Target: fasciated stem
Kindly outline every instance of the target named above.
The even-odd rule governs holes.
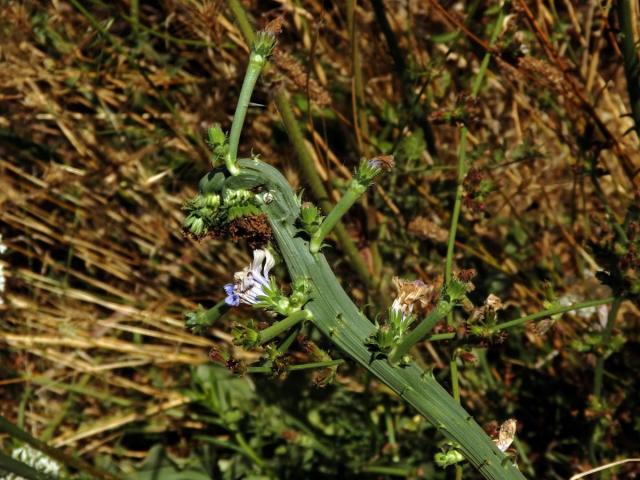
[[[419,325],[412,330],[394,349],[389,356],[389,361],[393,364],[398,363],[402,358],[414,345],[420,341],[432,330],[436,323],[446,316],[452,310],[452,304],[441,300],[436,306]]]
[[[293,191],[284,177],[275,168],[254,159],[240,160],[241,174],[233,179],[233,186],[250,189],[261,185],[274,193],[274,201],[261,207],[270,220],[274,236],[292,279],[306,279],[314,285],[312,298],[304,308],[314,313],[313,325],[327,337],[332,344],[365,368],[374,376],[389,387],[434,425],[451,441],[457,444],[461,453],[487,480],[524,480],[523,476],[503,454],[473,419],[439,384],[433,376],[419,368],[415,362],[410,362],[401,368],[393,365],[385,358],[373,358],[366,342],[376,331],[374,324],[361,313],[342,288],[323,255],[311,253],[305,240],[299,236],[295,221],[301,213]]]
[[[253,92],[258,78],[267,61],[267,57],[252,50],[250,57],[249,64],[243,82],[232,124],[229,136],[229,149],[225,159],[225,163],[227,168],[232,175],[237,175],[240,171],[237,165],[237,156],[240,137],[246,115]]]
[[[302,321],[310,320],[313,318],[313,314],[307,310],[300,310],[293,313],[284,319],[279,321],[267,328],[259,332],[257,345],[261,345],[271,340],[280,334],[290,329]]]
[[[327,236],[339,222],[340,220],[360,197],[366,191],[366,187],[354,180],[343,196],[326,217],[316,232],[312,235],[310,243],[310,249],[312,253],[316,253],[320,251],[324,240]]]

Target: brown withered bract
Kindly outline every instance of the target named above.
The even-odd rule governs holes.
[[[370,163],[374,163],[384,170],[390,170],[395,167],[395,160],[393,155],[381,155],[374,157],[369,160]]]
[[[271,20],[264,26],[263,31],[271,34],[272,35],[277,37],[282,31],[285,20],[283,15],[279,15]]]

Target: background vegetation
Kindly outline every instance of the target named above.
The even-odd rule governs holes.
[[[221,287],[249,261],[249,245],[211,238],[199,242],[182,234],[182,206],[211,162],[205,131],[215,121],[229,128],[249,52],[238,24],[239,3],[212,0],[114,1],[4,1],[0,21],[0,233],[7,248],[0,259],[6,281],[0,313],[0,415],[54,448],[63,464],[76,455],[100,470],[68,465],[78,478],[212,478],[449,478],[433,461],[442,440],[435,430],[362,370],[345,363],[333,378],[325,371],[236,376],[207,356],[212,349],[232,352],[247,364],[258,358],[231,346],[232,322],[251,316],[250,309],[228,315],[203,337],[184,329],[184,314],[199,304],[210,307],[225,297]],[[345,223],[357,257],[331,239],[330,259],[354,298],[371,314],[394,299],[391,277],[419,278],[434,285],[442,281],[461,151],[471,167],[464,179],[454,270],[475,269],[473,300],[479,306],[493,293],[506,305],[497,318],[502,322],[550,307],[630,293],[638,281],[638,241],[640,78],[633,38],[638,38],[638,2],[552,0],[497,2],[478,0],[328,2],[279,0],[242,2],[254,26],[281,16],[285,19],[276,57],[256,88],[240,154],[255,153],[285,171],[290,182],[310,200],[318,197],[316,174],[331,201],[338,199],[360,158],[393,152],[397,165],[350,214]],[[605,463],[640,456],[637,370],[640,366],[638,301],[626,301],[533,321],[465,350],[458,363],[462,404],[490,430],[509,417],[518,419],[517,463],[529,478],[560,479]],[[426,342],[415,354],[448,387],[452,342]],[[305,139],[294,148],[280,116],[288,100]],[[297,339],[287,362],[300,363],[319,355],[310,339]],[[640,467],[630,462],[603,474],[606,478],[634,479]],[[16,432],[0,436],[0,446],[8,455],[23,443]],[[302,146],[310,153],[312,173],[299,158]],[[309,333],[335,359],[341,355]],[[482,68],[487,68],[483,84],[473,83]],[[467,468],[463,478],[478,477]]]

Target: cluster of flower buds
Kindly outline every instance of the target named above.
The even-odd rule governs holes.
[[[253,320],[249,320],[247,324],[235,324],[232,330],[233,340],[234,344],[244,347],[246,349],[250,350],[260,345],[260,331]]]
[[[453,277],[448,283],[443,286],[441,294],[441,300],[453,305],[460,305],[467,310],[472,310],[473,305],[466,295],[474,289],[474,285],[463,276],[465,275],[459,275]]]
[[[435,463],[442,468],[454,465],[464,461],[465,459],[463,455],[459,449],[459,445],[452,442],[446,442],[441,452],[436,453],[434,457]]]
[[[199,194],[186,202],[183,208],[187,213],[184,223],[184,228],[196,237],[200,237],[206,234],[220,222],[222,216],[221,199],[218,194],[213,193],[202,195]]]
[[[238,218],[252,216],[261,214],[253,193],[246,190],[238,190],[226,189],[223,195],[211,192],[198,194],[186,202],[183,208],[186,212],[184,227],[186,231],[199,238],[221,226]]]
[[[230,308],[226,303],[221,303],[208,310],[201,305],[198,305],[196,309],[186,314],[186,327],[192,332],[197,335],[203,334]]]

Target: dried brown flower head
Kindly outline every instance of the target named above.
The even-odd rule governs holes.
[[[419,304],[421,306],[426,306],[430,301],[435,288],[431,285],[428,285],[420,280],[411,281],[402,279],[398,277],[394,277],[393,280],[394,285],[398,292],[396,299],[394,300],[392,308],[399,310],[406,314],[412,312],[415,304]]]

